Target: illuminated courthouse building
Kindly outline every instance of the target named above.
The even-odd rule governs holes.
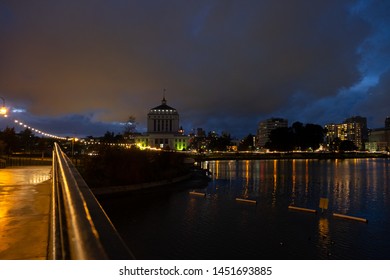
[[[184,131],[179,125],[179,115],[176,109],[168,106],[165,97],[162,100],[162,104],[149,110],[147,117],[147,131],[145,134],[136,136],[135,141],[136,145],[142,148],[150,147],[151,148],[158,148],[172,150],[186,150],[188,146],[189,137],[184,135]]]
[[[288,126],[288,121],[287,119],[279,118],[271,118],[260,122],[258,126],[257,135],[257,146],[261,148],[263,148],[265,145],[270,139],[269,136],[270,138],[271,131],[277,128],[289,127]]]

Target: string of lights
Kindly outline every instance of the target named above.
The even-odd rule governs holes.
[[[42,131],[38,129],[32,127],[18,120],[14,120],[14,122],[22,127],[29,129],[34,132],[40,134],[45,137],[51,138],[59,140],[67,140],[70,138],[63,137],[48,133]]]
[[[19,120],[14,120],[14,124],[15,123],[20,126],[30,130],[35,133],[39,134],[44,137],[50,138],[58,140],[64,140],[79,142],[85,145],[99,145],[116,146],[126,148],[130,148],[132,145],[128,143],[112,143],[104,142],[102,143],[98,141],[89,140],[85,139],[81,139],[81,140],[75,137],[63,137],[49,133],[43,131],[30,126],[27,124]]]

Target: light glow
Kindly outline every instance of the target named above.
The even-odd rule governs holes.
[[[3,106],[3,107],[0,108],[0,115],[4,115],[2,116],[7,117],[8,109],[7,108]]]

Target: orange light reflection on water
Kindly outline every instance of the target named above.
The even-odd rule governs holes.
[[[307,194],[309,189],[309,161],[310,160],[306,159],[305,164],[305,194]]]
[[[292,192],[291,197],[292,199],[291,204],[294,205],[296,196],[296,161],[297,160],[293,159],[292,164]]]
[[[277,183],[278,183],[277,180],[278,169],[277,168],[277,160],[274,160],[273,163],[273,184],[272,201],[272,206],[276,206],[276,199]]]
[[[29,197],[32,195],[32,191],[23,191],[19,189],[22,187],[26,187],[30,185],[35,185],[41,183],[51,178],[49,173],[51,166],[46,167],[36,167],[10,168],[0,169],[0,219],[5,217],[17,206],[16,203],[17,199]],[[17,191],[17,195],[15,195],[15,191]]]
[[[319,247],[326,252],[323,253],[328,254],[329,254],[329,243],[330,235],[329,237],[330,231],[329,226],[329,222],[328,218],[321,217],[319,220],[318,225],[318,233],[319,231],[318,239]]]

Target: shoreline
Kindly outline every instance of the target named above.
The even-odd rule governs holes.
[[[320,152],[322,153],[314,152],[273,152],[269,153],[249,152],[215,152],[211,153],[205,154],[200,154],[188,155],[196,160],[194,161],[226,160],[263,160],[286,159],[317,159],[321,160],[334,159],[348,159],[371,158],[390,158],[390,155],[386,153],[362,152]]]
[[[193,187],[200,188],[204,186],[205,182],[208,182],[209,177],[206,176],[206,171],[202,170],[195,170],[187,174],[179,177],[157,181],[130,185],[101,187],[96,188],[90,187],[93,194],[97,196],[106,196],[119,195],[129,193],[149,191],[154,191],[170,189],[177,188],[191,188]]]
[[[390,155],[382,153],[348,152],[342,153],[326,153],[304,152],[289,152],[283,153],[279,152],[271,153],[255,153],[246,152],[242,153],[232,152],[215,152],[217,153],[201,154],[197,154],[187,155],[196,161],[229,160],[274,160],[313,159],[324,160],[349,159],[390,158]],[[207,174],[207,170],[195,169],[189,173],[175,178],[161,180],[152,182],[148,182],[130,185],[99,187],[91,187],[91,191],[97,196],[101,197],[108,196],[112,196],[131,193],[136,193],[162,191],[180,188],[202,188],[210,178]]]

